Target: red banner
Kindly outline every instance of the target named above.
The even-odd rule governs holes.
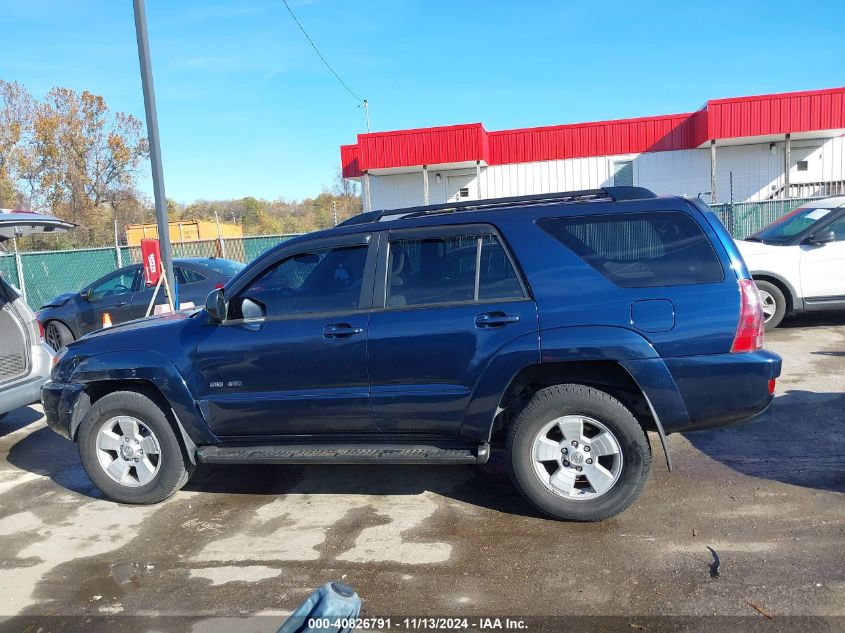
[[[151,286],[157,283],[162,273],[162,268],[159,244],[158,239],[141,239],[141,246],[142,260],[146,285]]]

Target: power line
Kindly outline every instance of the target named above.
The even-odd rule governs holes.
[[[359,102],[366,105],[366,101],[358,96],[343,80],[327,61],[295,15],[288,4],[287,0],[282,0],[295,23],[296,23],[310,44],[324,64],[346,90]]]

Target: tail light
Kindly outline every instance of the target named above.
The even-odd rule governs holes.
[[[45,338],[45,330],[43,325],[40,320],[35,319],[38,326],[39,334],[41,342],[44,342]]]
[[[763,347],[764,329],[764,318],[761,299],[754,281],[750,279],[739,279],[740,297],[740,312],[739,321],[735,337],[730,352],[745,352],[758,350]]]

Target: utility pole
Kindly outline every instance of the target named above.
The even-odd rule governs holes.
[[[226,259],[226,254],[225,245],[221,230],[218,213],[215,209],[214,213],[216,225],[219,245],[220,249],[221,257]]]
[[[783,154],[784,162],[784,178],[783,199],[788,199],[790,196],[790,175],[791,153],[791,134],[787,133],[785,136],[784,155]]]
[[[716,204],[717,200],[717,169],[716,146],[716,140],[711,140],[710,148],[711,158],[711,204]]]
[[[337,206],[337,202],[333,199],[332,204],[334,221],[334,225],[337,226],[338,224]]]
[[[117,268],[122,268],[122,258],[120,246],[118,236],[118,230],[117,221],[118,220],[114,219],[114,239],[116,260]]]
[[[154,88],[150,57],[145,8],[144,0],[133,0],[136,34],[146,118],[146,123],[149,146],[159,243],[163,270],[166,276],[169,288],[172,292],[172,302],[175,309],[179,308],[178,291],[173,271],[167,207],[161,160],[161,153]]]
[[[370,122],[368,101],[365,99],[363,100],[363,104],[362,106],[365,112],[367,133],[370,133]]]

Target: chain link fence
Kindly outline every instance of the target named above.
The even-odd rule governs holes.
[[[112,247],[58,251],[43,251],[21,252],[16,256],[13,243],[7,242],[8,252],[0,251],[0,277],[20,289],[24,298],[33,309],[37,309],[56,296],[69,292],[77,292],[95,280],[122,266],[141,262],[141,247]],[[179,243],[172,244],[174,258],[193,257],[222,257],[246,263],[271,248],[295,235],[274,235],[239,238],[228,238]],[[18,274],[18,258],[22,275]]]
[[[8,282],[20,289],[29,305],[36,309],[57,295],[79,291],[91,282],[123,265],[141,262],[140,247],[114,247],[60,251],[19,252],[20,267],[13,248],[8,242],[9,252],[0,252],[0,274]],[[743,239],[797,207],[810,202],[816,198],[797,198],[760,202],[729,203],[710,205],[731,234],[738,239]],[[177,243],[172,244],[174,258],[191,257],[221,257],[247,263],[268,249],[294,236],[292,235],[271,235],[239,238],[228,238]],[[22,279],[18,272],[18,267],[22,272]]]

